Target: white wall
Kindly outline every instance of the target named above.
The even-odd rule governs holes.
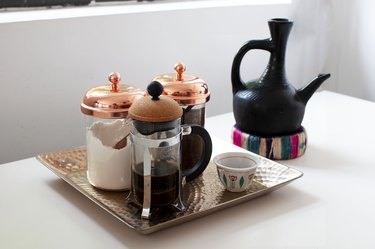
[[[332,42],[334,50],[331,51],[330,57],[337,62],[332,62],[326,65],[333,68],[335,66],[337,76],[336,85],[336,91],[349,95],[373,101],[375,101],[375,72],[374,68],[375,62],[375,34],[374,29],[375,17],[374,13],[375,7],[375,2],[370,0],[360,0],[356,1],[350,1],[342,7],[342,11],[338,12],[334,19],[336,34]],[[336,8],[343,4],[338,0],[333,0],[333,7]]]
[[[208,116],[231,111],[232,105],[230,74],[232,59],[242,44],[249,39],[261,39],[269,37],[267,19],[288,16],[290,9],[289,5],[246,5],[218,8],[209,8],[83,17],[33,21],[0,23],[0,75],[1,95],[0,163],[34,156],[39,153],[64,149],[84,144],[84,119],[79,107],[82,97],[87,90],[95,86],[105,84],[108,73],[112,71],[119,71],[127,83],[144,88],[155,75],[172,71],[174,63],[181,61],[187,65],[187,72],[201,77],[206,80],[213,96],[207,106]],[[264,52],[252,52],[244,59],[243,70],[244,80],[259,77],[267,62],[268,54]],[[304,61],[290,49],[287,59],[298,65]],[[288,76],[292,80],[299,78],[291,71]],[[291,34],[291,44],[295,43]],[[300,85],[307,82],[299,82],[295,85]],[[307,75],[310,79],[315,75]]]
[[[332,76],[323,86],[323,88],[344,94],[372,101],[375,101],[375,72],[374,68],[375,60],[375,34],[374,29],[375,17],[374,12],[375,6],[375,2],[371,0],[299,0],[294,2],[291,15],[295,22],[300,23],[295,30],[295,41],[297,41],[293,46],[294,53],[303,57],[303,64],[300,69],[300,73],[297,78],[305,77],[309,75],[313,72],[330,72]]]
[[[98,8],[87,8],[83,18],[80,7],[71,11],[74,17],[56,17],[60,12],[40,12],[36,21],[27,20],[26,12],[21,13],[22,22],[8,17],[10,13],[0,13],[0,113],[1,117],[0,136],[0,163],[34,156],[39,153],[64,149],[84,144],[84,119],[79,107],[82,97],[87,90],[95,86],[105,84],[108,73],[112,71],[120,71],[125,82],[143,88],[158,74],[171,72],[174,64],[180,61],[186,63],[188,73],[199,76],[206,80],[213,96],[207,106],[208,116],[232,111],[232,100],[230,74],[233,57],[244,42],[251,39],[261,39],[269,37],[267,20],[274,17],[288,17],[295,21],[289,38],[287,54],[287,72],[290,82],[298,88],[306,84],[319,73],[331,73],[332,77],[323,84],[322,88],[353,96],[375,101],[375,74],[373,69],[375,54],[375,34],[373,30],[375,2],[370,0],[295,0],[292,4],[252,5],[243,0],[243,4],[223,7],[198,7],[175,10],[137,11],[126,13],[119,11],[115,14],[89,14]],[[242,66],[242,75],[245,80],[259,77],[267,63],[269,53],[262,51],[251,51],[244,59]],[[211,2],[237,3],[241,0],[216,0]]]

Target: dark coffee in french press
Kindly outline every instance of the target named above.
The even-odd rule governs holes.
[[[179,173],[177,165],[172,163],[164,162],[165,163],[158,162],[160,163],[151,162],[151,201],[151,208],[158,208],[170,205],[178,198],[179,184]],[[132,175],[134,188],[134,193],[137,201],[141,204],[143,204],[144,188],[144,177],[143,166],[145,166],[141,163],[136,165],[132,171]]]

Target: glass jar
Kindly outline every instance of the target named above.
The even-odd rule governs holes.
[[[160,75],[154,78],[155,81],[159,81],[163,85],[164,89],[163,94],[168,96],[175,100],[183,110],[182,123],[184,125],[198,125],[204,128],[205,122],[205,112],[206,102],[208,102],[210,98],[210,93],[207,85],[203,79],[183,73],[187,70],[183,63],[177,63],[174,68],[176,73]],[[182,152],[183,150],[182,165],[183,173],[186,177],[187,182],[194,179],[202,173],[204,169],[198,171],[193,168],[201,157],[202,145],[203,142],[201,138],[195,135],[185,137],[182,143]]]
[[[126,85],[120,85],[121,76],[117,73],[110,73],[109,78],[110,84],[93,88],[86,93],[81,104],[81,111],[86,117],[86,139],[87,161],[87,177],[90,184],[97,188],[105,190],[124,190],[130,188],[131,180],[131,176],[130,172],[131,166],[130,144],[129,137],[131,126],[132,128],[131,120],[128,116],[128,110],[133,102],[144,95],[143,91],[137,88]]]

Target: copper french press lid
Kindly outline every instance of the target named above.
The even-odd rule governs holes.
[[[131,105],[138,99],[145,95],[145,92],[138,88],[132,86],[120,84],[121,78],[120,73],[113,72],[108,76],[109,84],[103,86],[99,86],[92,89],[88,91],[85,95],[81,104],[81,110],[84,114],[96,117],[108,119],[113,118],[126,118],[128,115],[128,111]]]
[[[189,106],[201,104],[208,102],[210,98],[210,93],[207,85],[204,80],[200,78],[186,74],[185,75],[186,68],[183,63],[177,63],[174,68],[176,72],[171,74],[166,74],[158,76],[153,79],[154,81],[158,81],[164,86],[164,90],[163,95],[167,95],[177,101],[180,106]]]

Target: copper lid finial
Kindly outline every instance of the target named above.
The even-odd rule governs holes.
[[[183,81],[183,79],[182,75],[186,70],[186,68],[184,64],[182,63],[177,63],[174,68],[176,73],[176,80],[179,81]]]
[[[108,79],[111,83],[111,90],[109,91],[114,92],[118,92],[119,90],[119,85],[121,80],[121,76],[120,74],[116,72],[113,72],[109,74]]]

